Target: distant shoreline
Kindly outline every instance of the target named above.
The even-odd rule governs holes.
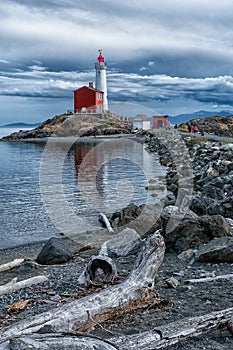
[[[40,123],[36,123],[30,124],[21,122],[19,123],[14,123],[2,125],[0,125],[0,128],[32,128],[36,127],[40,125]]]

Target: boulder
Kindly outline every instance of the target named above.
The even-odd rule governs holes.
[[[137,253],[140,248],[141,244],[141,239],[139,235],[135,230],[128,228],[126,228],[115,236],[110,240],[106,242],[107,251],[108,255],[112,258],[123,257],[129,256],[128,255]]]
[[[133,229],[143,238],[147,237],[150,234],[154,232],[160,228],[160,224],[159,220],[161,211],[161,205],[146,204],[142,206],[141,207],[141,211],[139,216],[128,224],[127,227]]]
[[[177,224],[175,226],[174,230],[170,230],[167,232],[163,229],[162,233],[164,236],[167,251],[175,252],[180,253],[185,250],[196,248],[200,246],[201,244],[206,243],[217,237],[230,236],[230,226],[226,220],[221,215],[217,215],[209,216],[205,215],[200,217],[186,217]]]
[[[109,220],[113,227],[119,227],[124,226],[135,230],[141,237],[145,237],[149,234],[154,232],[161,227],[160,226],[159,220],[161,209],[161,205],[146,204],[138,206],[134,204],[130,204],[130,205],[119,211],[114,212],[109,218]]]
[[[233,263],[233,238],[231,237],[223,237],[212,240],[208,244],[204,245],[197,251],[196,256],[196,260],[204,262],[216,262],[221,263],[219,262]]]
[[[46,243],[43,247],[36,260],[39,264],[44,265],[48,265],[65,263],[69,261],[72,257],[72,253],[69,247],[66,242],[62,239],[54,237],[51,237]]]

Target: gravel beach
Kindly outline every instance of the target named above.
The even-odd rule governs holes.
[[[228,274],[232,273],[233,264],[225,263],[214,264],[210,263],[202,263],[191,260],[182,261],[176,254],[167,253],[157,275],[155,289],[163,302],[158,309],[148,308],[127,313],[121,318],[117,317],[109,320],[100,326],[96,325],[92,333],[105,338],[125,334],[137,333],[152,329],[157,326],[166,324],[189,317],[200,316],[215,311],[232,307],[233,303],[233,278],[203,283],[187,284],[186,281],[192,278],[200,278]],[[48,281],[13,293],[1,296],[0,303],[0,328],[37,314],[59,306],[88,294],[98,292],[98,288],[85,289],[78,287],[78,278],[90,256],[94,255],[98,252],[92,249],[76,254],[69,263],[59,266],[37,266],[33,264],[34,260],[41,248],[42,243],[8,250],[3,261],[10,260],[20,257],[29,258],[19,267],[6,272],[0,272],[1,284],[9,282],[13,278],[17,276],[19,280],[38,275],[45,275],[49,277]],[[228,350],[233,348],[233,338],[225,328],[207,333],[196,338],[191,338],[168,348],[175,349],[207,349]],[[135,255],[124,258],[118,258],[117,263],[119,274],[117,283],[124,279],[133,267]],[[18,300],[30,300],[23,312],[16,314],[6,311]],[[166,282],[172,277],[178,281],[178,286],[174,289]]]

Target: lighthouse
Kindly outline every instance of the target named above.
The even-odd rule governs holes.
[[[101,91],[104,92],[103,111],[105,111],[105,113],[108,109],[107,90],[106,68],[107,66],[103,56],[102,55],[102,50],[99,50],[99,55],[95,64],[96,76],[96,82],[95,87],[96,89]]]

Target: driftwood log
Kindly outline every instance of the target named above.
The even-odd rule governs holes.
[[[114,262],[111,258],[106,255],[101,254],[97,256],[94,256],[91,258],[82,274],[80,275],[78,280],[79,284],[88,287],[92,285],[95,286],[102,286],[108,283],[110,283],[114,281],[114,280],[117,276],[117,270],[116,266]]]
[[[3,329],[0,332],[2,348],[10,338],[14,338],[16,336],[20,336],[24,334],[40,332],[68,332],[77,330],[86,322],[90,319],[94,319],[96,315],[100,315],[114,308],[128,304],[131,300],[136,300],[150,289],[154,287],[154,279],[159,267],[163,260],[164,256],[165,246],[163,238],[158,231],[146,240],[144,245],[138,255],[133,269],[129,276],[120,284],[109,287],[99,292],[75,301],[66,304],[58,308],[35,316]]]
[[[106,226],[106,227],[110,233],[114,233],[114,230],[111,225],[106,215],[102,213],[100,213],[99,216],[99,221]]]
[[[139,334],[109,339],[121,350],[127,350],[131,349],[138,350],[162,349],[175,344],[190,337],[195,337],[212,330],[217,328],[221,325],[226,325],[228,321],[232,318],[233,314],[233,308],[223,310],[219,311],[208,314],[202,316],[190,318],[180,321],[173,322],[167,325],[162,326],[155,329],[151,331],[144,332]]]
[[[222,279],[229,279],[233,278],[233,274],[225,274],[227,275],[222,275],[211,277],[202,278],[194,279],[190,279],[185,281],[185,283],[201,283],[210,282]]]
[[[46,281],[48,281],[48,277],[44,276],[37,276],[24,280],[18,282],[17,279],[18,278],[15,278],[8,283],[4,285],[0,286],[0,295],[8,294],[21,289],[29,287],[36,284],[42,283]]]
[[[34,350],[39,349],[48,350],[52,349],[61,350],[67,350],[69,349],[78,350],[142,350],[146,349],[149,350],[164,349],[181,341],[210,331],[217,328],[222,325],[227,325],[233,314],[233,308],[230,308],[201,316],[170,323],[170,324],[159,327],[150,331],[139,333],[140,334],[113,337],[108,340],[100,339],[94,336],[81,333],[69,333],[51,334],[37,334],[23,335],[19,337],[16,336],[10,340],[6,341],[4,344],[0,345],[0,350]]]
[[[19,266],[24,260],[25,259],[18,258],[20,259],[16,259],[7,263],[0,265],[0,272],[3,272],[14,268],[15,267]]]

